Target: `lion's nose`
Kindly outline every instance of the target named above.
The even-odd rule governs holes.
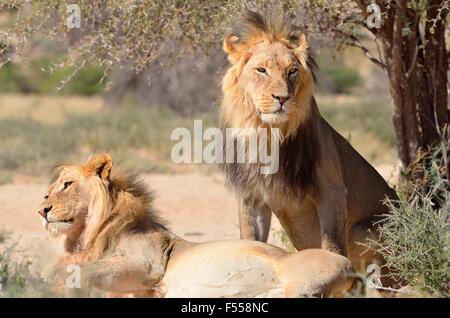
[[[282,95],[276,95],[272,94],[272,97],[277,100],[280,104],[281,105],[283,105],[290,97],[290,95],[280,96]]]
[[[48,206],[50,207],[46,207],[42,209],[38,212],[42,217],[46,218],[46,217],[49,211],[50,212],[52,208],[52,206]]]

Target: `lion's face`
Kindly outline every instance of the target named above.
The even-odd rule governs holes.
[[[106,184],[108,175],[101,175],[102,171],[107,168],[109,158],[102,154],[94,156],[86,165],[68,165],[62,167],[57,178],[53,183],[49,185],[47,194],[41,204],[39,212],[41,220],[47,230],[54,236],[59,236],[63,234],[70,236],[79,236],[84,229],[87,221],[89,209],[95,199],[95,194],[98,188],[99,184]]]
[[[221,121],[226,123],[227,127],[252,128],[266,127],[279,128],[284,138],[293,133],[308,117],[311,111],[310,104],[314,89],[314,75],[312,69],[315,65],[306,37],[300,30],[290,27],[288,22],[280,12],[273,12],[266,16],[262,16],[255,12],[247,11],[238,30],[226,36],[223,47],[231,64],[223,79],[222,89],[224,98],[221,107]]]
[[[285,45],[279,42],[271,43],[263,42],[256,45],[252,48],[252,53],[242,70],[240,80],[246,94],[251,100],[254,110],[263,122],[270,123],[281,123],[289,120],[289,114],[298,112],[301,105],[295,102],[295,96],[300,83],[301,76],[306,75],[293,51]]]
[[[90,194],[88,190],[89,178],[82,175],[80,168],[73,166],[63,168],[57,180],[49,186],[47,194],[43,203],[41,204],[40,211],[41,220],[45,227],[52,235],[57,236],[64,234],[74,229],[83,227],[85,221],[90,200]]]

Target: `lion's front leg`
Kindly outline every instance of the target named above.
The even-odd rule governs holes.
[[[108,292],[121,294],[139,292],[151,291],[153,287],[157,285],[163,276],[163,273],[153,273],[151,264],[138,260],[133,259],[129,257],[118,256],[116,257],[110,257],[89,262],[78,264],[79,268],[80,278],[79,276],[80,283],[78,287],[84,290],[90,290],[93,288]]]
[[[347,254],[346,248],[347,242],[347,209],[346,190],[339,187],[332,189],[328,189],[324,194],[323,199],[318,208],[318,214],[320,222],[321,232],[321,248],[346,256]]]
[[[161,279],[163,275],[159,275],[158,273],[152,273],[152,267],[150,263],[146,263],[141,260],[134,260],[127,257],[114,257],[110,258],[102,259],[91,263],[88,263],[82,266],[82,273],[85,277],[87,282],[98,289],[105,290],[112,292],[123,293],[130,293],[149,290],[155,286]]]
[[[319,122],[323,129],[319,130],[319,138],[321,139],[320,150],[323,160],[321,164],[321,169],[317,169],[318,195],[316,198],[318,215],[321,229],[321,247],[345,256],[347,255],[346,247],[347,239],[347,221],[348,217],[347,206],[347,188],[345,184],[339,155],[334,139],[329,130],[325,121]]]
[[[258,240],[256,241],[266,242],[268,238],[271,222],[271,211],[266,204],[259,200],[254,198],[239,199],[239,212],[240,234],[241,239]]]

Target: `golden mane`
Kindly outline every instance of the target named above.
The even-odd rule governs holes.
[[[115,169],[111,174],[109,183],[106,187],[100,178],[93,178],[94,198],[90,204],[84,231],[78,239],[74,252],[77,253],[79,258],[85,260],[94,260],[100,258],[107,249],[114,246],[121,235],[134,231],[139,232],[154,228],[166,228],[163,221],[157,214],[152,205],[154,198],[153,194],[143,182],[138,174],[125,174]],[[61,171],[65,168],[73,168],[73,165],[64,165],[57,168],[57,171]],[[84,166],[81,171],[83,172]]]
[[[317,66],[304,36],[297,28],[290,26],[283,14],[277,10],[268,12],[264,15],[247,10],[236,30],[225,38],[224,49],[228,55],[231,65],[225,75],[222,84],[223,98],[220,111],[220,121],[222,129],[235,128],[280,128],[279,136],[281,141],[279,154],[280,162],[280,170],[274,175],[261,177],[258,165],[226,164],[222,165],[228,179],[240,193],[247,193],[248,184],[257,182],[262,177],[261,184],[273,183],[279,185],[281,192],[287,183],[294,192],[304,193],[314,185],[316,169],[320,162],[319,143],[317,133],[317,122],[320,118],[313,95],[315,80],[314,70]],[[304,71],[304,75],[300,79],[296,93],[292,98],[292,102],[297,107],[292,107],[287,122],[275,124],[263,122],[252,104],[253,102],[243,88],[243,83],[239,81],[244,67],[251,55],[253,46],[262,41],[271,43],[280,42],[293,52]]]
[[[240,85],[239,79],[243,69],[251,54],[251,50],[254,45],[263,41],[270,43],[279,42],[299,53],[298,58],[300,63],[309,75],[302,78],[300,84],[302,88],[294,97],[294,102],[300,105],[297,112],[291,114],[290,120],[280,128],[282,140],[296,133],[300,124],[306,121],[311,114],[310,102],[312,97],[316,77],[314,72],[317,67],[313,54],[307,43],[303,34],[296,27],[291,26],[281,10],[272,10],[262,15],[256,12],[246,10],[240,22],[235,30],[227,36],[224,42],[224,48],[232,64],[224,76],[222,83],[223,98],[220,111],[220,119],[223,126],[231,128],[270,128],[269,124],[262,122],[251,105],[251,101]]]
[[[240,22],[232,33],[234,35],[239,37],[241,42],[248,46],[252,46],[263,39],[267,40],[270,42],[281,41],[287,44],[292,29],[287,22],[282,10],[275,9],[262,14],[249,10],[245,10]]]

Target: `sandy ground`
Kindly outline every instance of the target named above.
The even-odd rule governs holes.
[[[206,175],[196,174],[162,175],[153,174],[144,176],[144,179],[157,195],[155,205],[162,217],[168,221],[169,228],[178,235],[190,241],[203,241],[221,239],[239,239],[239,232],[237,206],[234,194],[225,187],[223,175],[219,174]],[[13,234],[13,238],[19,242],[19,246],[29,255],[35,265],[37,271],[50,266],[54,262],[58,249],[57,245],[41,226],[37,212],[40,203],[46,191],[46,184],[13,184],[0,186],[0,227],[9,231]],[[283,246],[280,239],[281,228],[277,218],[273,216],[269,242],[279,246]],[[388,180],[393,178],[392,166],[379,166],[378,171]]]
[[[223,177],[219,175],[208,176],[196,174],[168,175],[159,175],[145,175],[144,180],[154,190],[156,195],[155,205],[162,217],[168,221],[169,228],[175,233],[188,240],[199,241],[218,239],[234,239],[239,238],[239,232],[237,210],[237,205],[232,192],[225,188]],[[46,184],[14,184],[0,186],[0,221],[1,227],[23,237],[29,236],[36,237],[46,236],[39,221],[37,212],[39,205],[46,190]],[[272,231],[280,228],[275,218]]]

